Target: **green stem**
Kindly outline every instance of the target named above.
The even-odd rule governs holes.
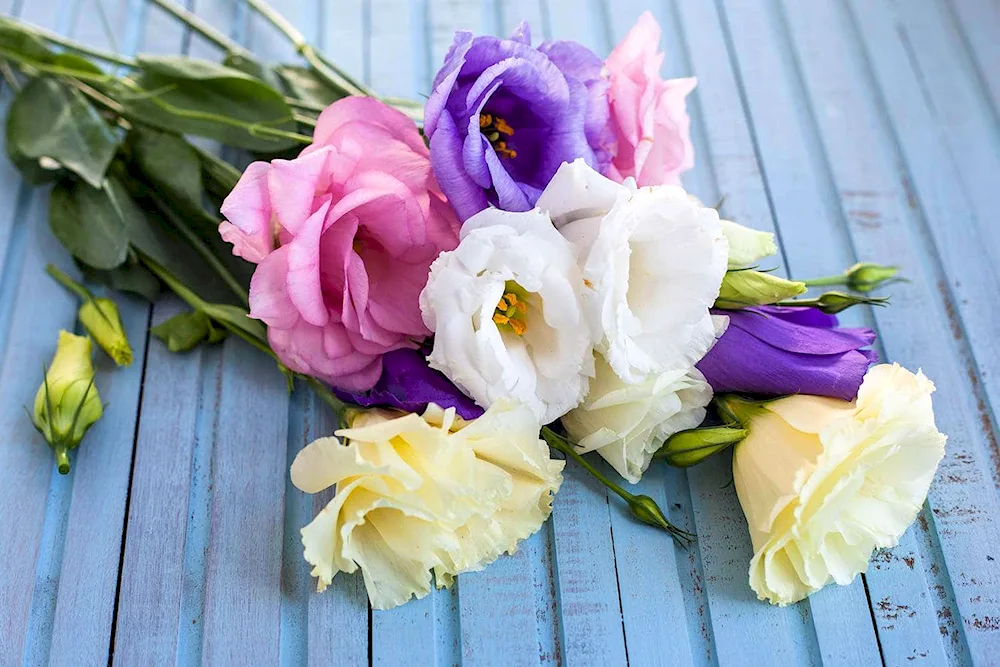
[[[45,269],[48,274],[62,286],[85,302],[93,300],[93,294],[83,286],[53,264],[48,264]]]
[[[571,444],[546,425],[541,432],[543,439],[554,449],[563,453],[574,460],[605,486],[613,491],[628,503],[636,497],[609,479],[584,458]]]
[[[55,457],[57,464],[59,473],[65,475],[69,473],[71,469],[71,466],[68,452],[68,448],[64,445],[59,445],[54,448]]]
[[[248,291],[244,287],[207,246],[201,238],[190,229],[185,221],[156,193],[151,190],[147,192],[153,201],[169,220],[172,226],[180,231],[186,240],[220,277],[240,300],[243,305],[248,305],[249,301]]]
[[[198,154],[202,162],[206,172],[226,195],[233,189],[243,174],[229,163],[212,153],[194,144],[189,144]]]
[[[209,313],[210,305],[195,294],[178,280],[164,267],[150,257],[140,254],[141,259],[148,269],[160,278],[167,286],[193,309],[211,316]],[[347,408],[346,404],[334,395],[331,390],[315,378],[296,372],[292,372],[293,376],[309,385],[331,408],[342,420]],[[265,340],[260,339],[241,328],[233,326],[224,321],[215,320],[230,332],[269,356],[281,365],[280,360]]]
[[[303,34],[281,14],[274,9],[264,0],[246,0],[247,4],[276,28],[285,35],[297,51],[308,63],[315,73],[329,85],[350,95],[375,96],[372,91],[354,81],[351,77],[347,76],[337,67],[327,62],[306,40]]]
[[[249,51],[187,9],[169,0],[150,0],[155,4],[185,24],[195,32],[222,49],[230,53],[249,54]]]
[[[848,281],[847,277],[843,274],[840,275],[823,277],[800,281],[810,287],[821,286],[827,286],[846,285]]]
[[[138,66],[135,60],[112,52],[101,50],[67,38],[38,26],[17,19],[16,23],[20,24],[25,32],[32,34],[48,42],[65,48],[78,53],[129,68],[134,68]]]

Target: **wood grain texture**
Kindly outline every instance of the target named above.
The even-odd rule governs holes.
[[[1000,454],[996,416],[1000,398],[1000,314],[991,305],[1000,291],[1000,232],[992,204],[1000,177],[1000,54],[995,37],[1000,8],[984,0],[815,0],[719,0],[708,2],[621,0],[282,0],[273,3],[336,62],[386,95],[424,96],[457,28],[506,35],[524,18],[532,24],[534,40],[574,38],[604,56],[647,8],[663,26],[664,75],[700,78],[689,104],[698,165],[683,178],[688,189],[708,203],[725,196],[725,216],[780,235],[777,271],[799,278],[835,272],[859,259],[901,264],[911,282],[893,287],[891,309],[849,312],[844,323],[878,328],[882,356],[925,371],[935,382],[938,425],[951,439],[927,506],[897,547],[875,554],[867,575],[781,610],[759,603],[746,585],[750,546],[725,454],[689,472],[654,467],[638,487],[700,539],[687,551],[630,517],[625,507],[570,464],[550,522],[514,555],[394,612],[369,612],[361,577],[341,575],[324,594],[315,594],[298,533],[330,497],[302,495],[288,480],[288,466],[302,445],[334,429],[330,412],[307,391],[288,396],[273,364],[237,341],[177,357],[143,335],[148,321],[161,322],[183,308],[170,298],[152,308],[123,299],[123,315],[137,353],[134,366],[123,372],[98,362],[98,384],[109,409],[77,454],[72,475],[59,477],[20,407],[32,398],[59,327],[74,327],[75,303],[41,271],[47,261],[70,265],[46,226],[47,194],[24,186],[7,161],[0,168],[0,315],[0,515],[19,517],[0,530],[0,664],[123,664],[435,664],[955,665],[992,664],[1000,647]],[[9,11],[105,49],[221,57],[220,50],[143,0],[101,0],[110,31],[91,0],[0,2]],[[294,61],[291,45],[239,0],[185,0],[186,6],[267,61]],[[9,103],[10,91],[0,87],[0,107]],[[241,165],[249,157],[225,152]]]

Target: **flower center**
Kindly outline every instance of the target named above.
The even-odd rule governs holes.
[[[527,331],[527,324],[526,320],[527,306],[523,291],[514,281],[506,281],[505,286],[505,292],[499,300],[492,318],[495,324],[502,330],[509,330],[519,337]],[[522,296],[518,296],[515,292],[521,292]]]
[[[498,155],[502,157],[511,158],[517,158],[517,151],[513,149],[508,148],[505,137],[513,136],[515,130],[501,117],[486,113],[481,113],[479,120],[481,133],[487,138]]]

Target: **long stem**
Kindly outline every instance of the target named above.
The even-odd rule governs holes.
[[[810,287],[819,286],[826,286],[845,285],[849,282],[847,276],[841,274],[839,275],[822,277],[800,281]]]
[[[68,275],[53,264],[48,264],[45,269],[48,274],[62,286],[85,302],[93,300],[93,295],[81,284],[77,282]]]
[[[172,210],[168,204],[156,193],[150,190],[149,194],[153,201],[158,207],[170,220],[171,225],[180,231],[187,241],[219,276],[244,305],[248,305],[249,301],[248,291],[243,286],[206,245],[202,239],[190,229],[184,220]]]
[[[290,41],[298,53],[302,55],[316,74],[328,84],[350,95],[356,95],[375,96],[372,91],[354,81],[329,63],[307,42],[303,34],[281,14],[263,0],[246,0],[247,4],[276,28]]]
[[[215,28],[187,9],[169,0],[150,0],[155,4],[185,24],[194,31],[220,48],[230,53],[249,54],[248,50]]]
[[[605,486],[613,491],[627,502],[631,501],[635,496],[624,489],[609,479],[584,458],[571,444],[547,426],[542,428],[542,437],[552,448],[563,453],[574,460]]]
[[[125,67],[133,68],[137,67],[137,61],[122,55],[99,49],[77,42],[33,24],[18,20],[17,22],[25,31],[52,43],[81,54],[89,56]]]

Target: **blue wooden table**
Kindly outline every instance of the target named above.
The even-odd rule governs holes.
[[[665,75],[696,75],[700,81],[691,105],[697,166],[684,181],[705,202],[725,197],[724,214],[742,223],[779,233],[781,270],[796,278],[836,273],[859,259],[902,265],[910,282],[892,287],[892,308],[851,313],[844,320],[877,328],[883,357],[926,372],[936,383],[937,425],[951,437],[927,505],[897,548],[876,554],[867,575],[846,587],[831,587],[794,606],[776,609],[756,600],[747,585],[749,538],[732,486],[728,455],[686,472],[654,466],[639,486],[699,539],[689,551],[628,517],[618,501],[571,468],[550,521],[513,556],[459,580],[456,587],[390,612],[370,613],[360,577],[340,576],[324,595],[314,594],[297,533],[325,501],[300,494],[288,481],[288,465],[303,443],[331,431],[332,417],[306,391],[288,395],[271,362],[238,341],[176,357],[145,331],[180,310],[176,302],[124,303],[124,318],[138,358],[122,372],[101,361],[97,380],[109,408],[77,454],[72,475],[60,476],[21,408],[32,399],[60,328],[73,327],[75,302],[42,272],[46,261],[71,266],[46,226],[47,191],[28,188],[4,159],[0,166],[0,665],[127,665],[472,664],[1000,665],[1000,449],[997,445],[1000,377],[1000,3],[989,0],[285,0],[275,4],[328,55],[387,95],[423,95],[457,28],[507,34],[523,17],[541,37],[577,39],[604,56],[646,7],[664,25]],[[96,0],[0,0],[0,10],[106,49],[219,57],[219,52],[144,0],[102,0],[107,29]],[[268,60],[292,60],[294,54],[280,36],[236,0],[187,0],[190,9]]]

